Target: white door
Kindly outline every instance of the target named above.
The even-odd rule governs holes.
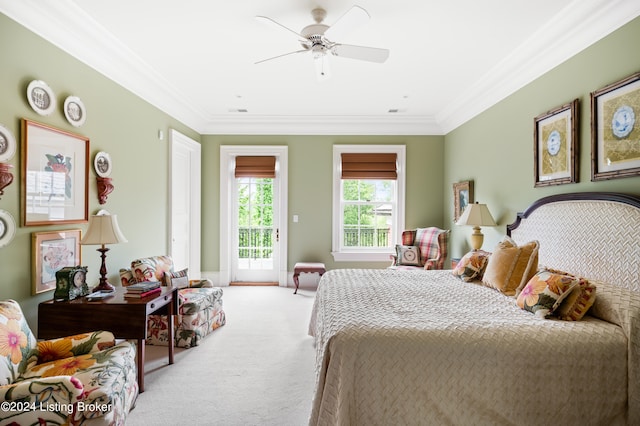
[[[200,278],[201,270],[200,256],[201,228],[201,147],[198,142],[174,130],[170,130],[170,201],[171,205],[170,220],[170,231],[169,252],[173,259],[175,270],[189,268],[189,278]]]
[[[268,178],[246,177],[235,178],[232,190],[232,204],[233,208],[232,227],[233,251],[231,281],[250,282],[278,282],[279,243],[278,180],[277,175],[276,178]]]
[[[287,286],[287,228],[286,224],[287,210],[287,146],[221,146],[220,163],[220,284],[239,281],[246,282],[278,282],[280,286]],[[239,156],[263,156],[276,157],[276,178],[235,177],[235,159]]]

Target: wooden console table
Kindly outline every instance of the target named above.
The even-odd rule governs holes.
[[[38,339],[51,339],[89,332],[103,330],[112,332],[117,339],[137,339],[137,368],[139,391],[144,393],[144,375],[145,341],[147,333],[147,316],[151,314],[167,314],[169,319],[168,330],[169,336],[168,349],[169,365],[174,363],[174,336],[173,316],[178,310],[178,302],[177,287],[172,288],[162,287],[161,293],[140,299],[124,298],[125,291],[124,287],[116,287],[114,295],[105,299],[89,301],[84,297],[69,301],[48,301],[40,303],[38,309]]]

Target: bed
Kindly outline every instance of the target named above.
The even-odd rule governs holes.
[[[537,241],[537,267],[553,268],[582,277],[597,288],[595,301],[581,321],[546,320],[518,307],[516,299],[478,281],[464,282],[449,271],[416,271],[341,269],[326,272],[319,284],[308,328],[316,347],[316,387],[309,424],[315,425],[455,424],[459,425],[500,424],[534,425],[547,424],[587,425],[640,424],[640,197],[615,193],[575,193],[546,197],[535,202],[507,228],[507,234],[518,244]]]

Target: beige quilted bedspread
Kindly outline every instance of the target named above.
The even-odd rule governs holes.
[[[615,324],[589,316],[578,322],[539,319],[515,306],[515,300],[478,284],[461,282],[448,271],[406,271],[343,269],[326,272],[319,285],[310,322],[310,334],[315,336],[317,385],[310,421],[311,425],[493,425],[498,424],[531,425],[555,424],[570,425],[590,425],[633,424],[637,417],[637,394],[627,414],[627,394],[637,391],[638,344],[630,345],[627,336],[636,334]],[[627,359],[633,345],[634,357],[628,374]],[[640,327],[635,312],[628,321]],[[615,308],[603,304],[600,308],[610,313]],[[635,307],[640,311],[640,297]]]

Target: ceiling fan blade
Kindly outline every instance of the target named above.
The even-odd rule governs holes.
[[[336,44],[331,48],[332,54],[336,56],[373,62],[382,63],[386,61],[389,56],[389,50],[385,49],[361,46],[341,44]]]
[[[264,62],[279,58],[290,55],[300,53],[307,52],[309,51],[305,49],[301,49],[303,50],[300,50],[283,54],[258,61],[253,64],[257,64],[262,63]]]
[[[314,60],[316,70],[316,74],[318,81],[323,81],[329,79],[331,75],[330,71],[329,60],[329,56],[325,54],[321,55],[315,55]]]
[[[340,40],[346,35],[353,30],[367,22],[371,18],[367,11],[359,6],[354,6],[346,12],[332,25],[325,31],[324,36],[328,39],[333,41]]]
[[[256,16],[255,18],[260,21],[268,24],[288,31],[294,34],[300,38],[302,40],[306,40],[306,38],[297,32],[287,27],[268,17],[264,16]]]

